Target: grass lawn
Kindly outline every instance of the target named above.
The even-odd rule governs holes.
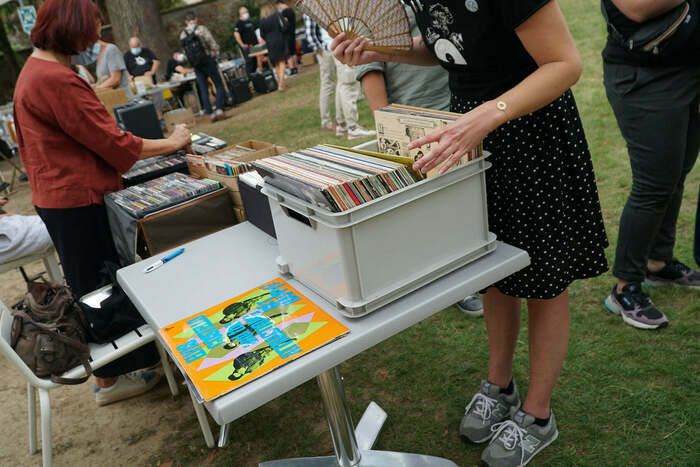
[[[652,297],[668,314],[672,326],[660,332],[636,331],[602,310],[601,302],[613,283],[610,274],[577,284],[572,287],[572,331],[570,351],[553,403],[561,434],[559,440],[536,459],[536,465],[631,465],[700,465],[700,402],[695,394],[700,372],[700,292],[677,290],[653,290]],[[356,421],[370,400],[376,400],[390,415],[379,441],[378,449],[423,453],[448,457],[462,466],[477,465],[482,447],[463,444],[458,435],[458,424],[466,404],[485,374],[487,358],[483,321],[466,318],[455,309],[449,309],[351,360],[343,366],[349,402]],[[187,425],[173,428],[172,442],[152,459],[154,464],[179,459],[176,463],[191,464],[207,462],[217,465],[249,466],[265,460],[332,453],[317,386],[313,380],[234,423],[230,445],[226,450],[206,451],[193,414]],[[560,0],[586,63],[585,74],[575,90],[593,155],[610,242],[615,245],[618,219],[631,183],[626,151],[604,94],[600,54],[605,34],[597,0]],[[320,131],[317,104],[318,75],[314,71],[291,81],[290,91],[259,97],[233,111],[234,118],[205,128],[230,142],[256,138],[296,148],[323,142],[343,141]],[[691,243],[700,172],[695,169],[689,180],[679,223],[677,257],[692,265]],[[515,377],[523,390],[527,387],[527,337],[524,333],[519,340]],[[371,128],[371,115],[363,102],[360,120]]]

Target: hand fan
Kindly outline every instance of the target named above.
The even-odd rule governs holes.
[[[370,50],[386,53],[397,54],[405,53],[411,50],[413,42],[409,20],[403,5],[400,0],[297,0],[296,6],[327,31],[332,38],[344,31],[350,40],[361,36],[371,41],[371,46],[366,47]]]

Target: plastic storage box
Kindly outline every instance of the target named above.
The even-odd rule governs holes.
[[[337,213],[322,210],[267,184],[261,191],[269,197],[280,253],[278,264],[281,273],[289,274],[337,306],[348,317],[361,317],[469,263],[494,250],[496,246],[495,237],[488,229],[485,181],[485,172],[491,165],[484,159],[479,159],[439,177],[427,179],[404,189],[348,211]]]

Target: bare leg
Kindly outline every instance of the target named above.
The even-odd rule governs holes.
[[[492,286],[484,296],[484,316],[488,335],[489,347],[489,364],[488,381],[503,388],[508,386],[512,378],[513,357],[520,326],[520,299],[505,295]]]
[[[525,412],[538,418],[547,418],[550,414],[550,402],[553,390],[559,376],[568,348],[570,318],[569,313],[569,295],[567,290],[559,296],[550,300],[528,300],[529,320],[530,383],[528,393],[523,406]]]
[[[278,78],[279,85],[279,89],[282,91],[286,90],[285,71],[286,66],[285,61],[281,61],[276,65]]]

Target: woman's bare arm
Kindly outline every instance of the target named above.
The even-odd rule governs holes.
[[[633,21],[640,23],[647,21],[663,14],[682,4],[685,0],[611,0],[614,5],[628,18]]]
[[[386,88],[386,83],[384,75],[381,71],[369,71],[362,77],[361,82],[368,104],[371,110],[375,111],[387,106],[389,103]]]
[[[104,88],[116,88],[120,86],[121,82],[122,75],[122,71],[117,70],[110,73],[109,77],[97,85],[96,87],[101,89]]]
[[[516,33],[526,49],[539,66],[533,73],[516,86],[493,101],[489,101],[474,109],[451,125],[431,134],[412,143],[411,147],[416,148],[431,143],[439,143],[432,149],[430,154],[416,162],[414,168],[426,173],[445,161],[450,160],[441,170],[446,171],[482,141],[488,134],[507,122],[542,108],[557,99],[579,79],[582,71],[582,61],[557,2],[552,0],[516,29]],[[497,101],[503,101],[506,105],[505,111],[498,108]]]
[[[343,63],[351,66],[355,66],[379,61],[382,62],[394,62],[422,66],[433,66],[438,64],[438,61],[425,45],[421,37],[415,37],[413,40],[413,47],[410,52],[403,54],[398,53],[394,54],[383,53],[367,50],[366,47],[371,45],[370,41],[364,38],[358,38],[352,41],[348,40],[344,32],[335,37],[331,45],[331,49],[335,57]]]

